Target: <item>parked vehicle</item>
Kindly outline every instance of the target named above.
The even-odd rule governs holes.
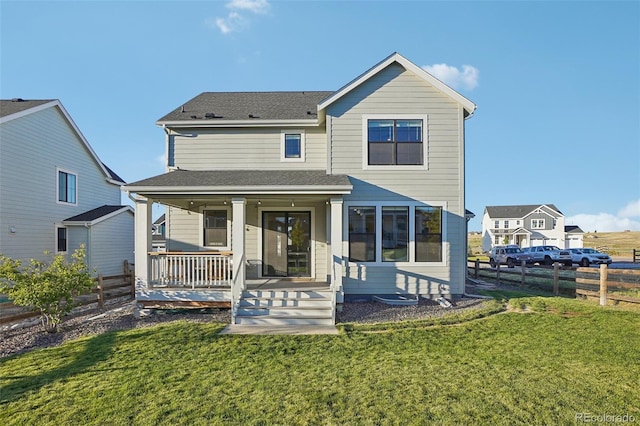
[[[592,248],[571,248],[567,250],[569,250],[571,254],[572,260],[573,263],[577,263],[581,266],[586,267],[592,264],[610,264],[612,261],[611,257],[605,253],[600,252]]]
[[[496,267],[497,264],[506,264],[510,269],[517,265],[520,265],[523,260],[528,263],[530,259],[530,256],[526,254],[517,246],[497,246],[492,248],[489,254],[491,267]]]
[[[530,256],[529,263],[532,264],[538,263],[540,265],[551,265],[556,262],[562,263],[567,266],[572,266],[573,261],[572,260],[571,253],[566,249],[561,249],[556,246],[544,245],[538,246],[524,248],[522,251]]]

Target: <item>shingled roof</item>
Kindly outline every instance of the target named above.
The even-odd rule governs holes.
[[[523,218],[537,209],[546,206],[549,208],[554,210],[562,215],[560,211],[555,205],[551,204],[538,204],[534,205],[525,205],[503,206],[487,206],[486,209],[487,212],[491,218]]]
[[[231,120],[235,121],[242,120],[316,120],[317,108],[319,102],[333,93],[329,91],[304,91],[300,92],[204,92],[177,108],[158,120],[158,125],[173,122],[203,120],[224,121]]]
[[[20,112],[51,102],[55,101],[55,99],[39,100],[25,100],[21,98],[16,98],[8,100],[0,100],[0,117],[4,117],[10,115]]]
[[[93,222],[97,220],[120,211],[121,210],[131,210],[131,207],[127,206],[117,205],[105,205],[77,215],[71,217],[64,220],[65,223],[72,222],[77,222],[82,223]]]
[[[277,187],[283,191],[288,189],[302,191],[314,191],[329,188],[340,193],[348,193],[353,188],[347,175],[329,175],[323,170],[270,170],[266,171],[254,170],[228,170],[198,171],[177,170],[128,184],[125,189],[133,192],[174,191],[186,192],[191,191],[213,192],[227,190],[236,190],[240,192],[255,193]]]

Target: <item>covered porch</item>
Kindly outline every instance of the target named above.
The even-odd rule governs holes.
[[[231,306],[233,322],[240,316],[245,305],[300,306],[300,299],[321,295],[330,298],[332,310],[342,295],[343,257],[343,195],[350,192],[351,185],[345,176],[329,176],[322,172],[284,172],[290,181],[288,186],[282,180],[282,172],[190,172],[178,170],[126,186],[136,204],[136,296],[139,301],[149,302],[158,301],[205,306]],[[167,252],[153,252],[151,248],[152,203],[163,204],[167,210]]]

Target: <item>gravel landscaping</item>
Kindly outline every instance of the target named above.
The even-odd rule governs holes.
[[[90,308],[66,318],[58,327],[58,332],[52,334],[44,332],[40,323],[34,319],[20,323],[3,326],[0,332],[0,358],[23,353],[33,349],[57,346],[66,341],[85,336],[96,335],[110,331],[134,329],[171,321],[182,320],[193,322],[213,322],[230,323],[230,309],[176,310],[138,310],[134,301],[128,301],[108,306],[106,311],[102,312],[95,308]],[[466,298],[454,300],[454,306],[446,309],[434,301],[421,299],[418,305],[408,306],[392,306],[377,302],[363,302],[345,303],[337,316],[337,323],[371,323],[430,318],[465,309],[471,309],[480,307],[482,300]]]

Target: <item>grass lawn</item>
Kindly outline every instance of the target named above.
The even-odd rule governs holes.
[[[414,322],[412,327],[347,325],[338,336],[277,336],[217,335],[223,325],[179,322],[76,340],[65,345],[0,360],[0,424],[97,424],[101,425],[202,424],[366,424],[572,424],[577,413],[631,415],[640,422],[640,313],[613,308],[600,308],[588,302],[557,298],[527,297],[523,294],[501,292],[499,298],[510,298],[510,312],[496,314],[498,302],[489,302],[485,310],[447,321]]]

